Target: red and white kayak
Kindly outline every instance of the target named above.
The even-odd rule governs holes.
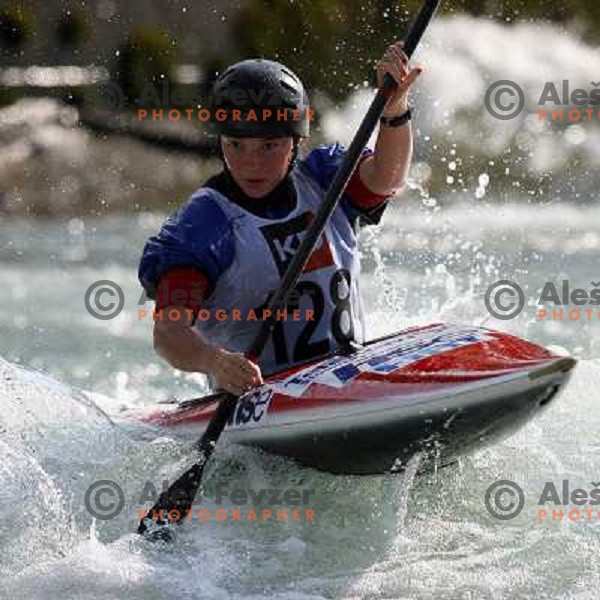
[[[402,470],[417,451],[435,459],[440,466],[454,461],[457,456],[512,434],[548,404],[567,381],[576,362],[573,358],[556,355],[540,346],[511,335],[479,327],[433,324],[422,327],[414,327],[371,342],[350,355],[336,355],[271,376],[264,385],[241,397],[223,436],[231,442],[256,446],[270,452],[289,457],[305,465],[334,473],[355,474],[375,474]],[[176,434],[201,436],[218,403],[209,398],[156,408],[135,417]]]

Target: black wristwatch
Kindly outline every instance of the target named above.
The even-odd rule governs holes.
[[[379,119],[381,124],[389,127],[399,127],[407,123],[411,118],[411,111],[409,107],[406,112],[401,115],[395,117],[389,118],[383,116]]]

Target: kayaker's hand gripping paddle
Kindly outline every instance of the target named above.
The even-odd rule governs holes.
[[[293,288],[315,248],[328,220],[335,209],[383,112],[388,99],[397,85],[392,77],[386,73],[383,88],[379,89],[354,137],[315,217],[301,244],[289,265],[278,290],[272,297],[267,307],[272,316],[264,321],[247,355],[251,359],[259,358],[275,325],[275,313],[281,307],[289,291]],[[238,396],[224,392],[218,406],[204,433],[195,445],[199,455],[198,460],[167,489],[160,496],[146,517],[140,520],[137,532],[151,538],[169,541],[173,538],[172,529],[166,526],[172,521],[183,522],[191,508],[199,488],[204,468],[237,404]],[[426,0],[409,29],[404,46],[404,52],[411,57],[441,0]]]

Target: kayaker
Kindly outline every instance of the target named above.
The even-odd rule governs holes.
[[[212,92],[211,117],[219,137],[223,170],[209,180],[147,241],[139,269],[140,280],[162,315],[169,306],[180,310],[169,310],[170,317],[155,319],[154,349],[176,369],[208,374],[214,386],[238,395],[262,382],[262,376],[328,353],[354,341],[364,341],[364,318],[358,285],[360,268],[357,243],[359,225],[379,223],[388,200],[403,187],[410,167],[412,144],[408,91],[423,69],[410,66],[400,42],[390,45],[376,65],[379,86],[388,71],[399,85],[385,107],[374,151],[366,150],[296,287],[294,298],[288,298],[288,309],[312,312],[313,319],[279,319],[258,365],[243,356],[261,323],[254,319],[216,319],[217,310],[240,311],[242,315],[259,315],[283,274],[343,158],[344,148],[337,144],[315,148],[303,159],[297,158],[302,138],[308,138],[310,115],[307,95],[300,79],[284,65],[263,59],[246,60],[232,65],[217,78]],[[258,118],[246,118],[253,110]]]

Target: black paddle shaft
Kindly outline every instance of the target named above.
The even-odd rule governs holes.
[[[362,153],[380,118],[390,96],[397,84],[390,75],[386,74],[384,81],[384,88],[379,90],[353,139],[341,164],[328,190],[316,216],[301,244],[287,268],[277,293],[273,295],[268,305],[271,315],[265,320],[248,353],[250,358],[258,358],[263,350],[275,325],[275,311],[281,307],[287,294],[296,284],[325,227],[328,220],[335,209],[361,157]],[[436,10],[440,0],[432,0],[425,3],[409,30],[404,46],[405,53],[410,58]]]
[[[262,322],[260,329],[246,355],[253,360],[258,360],[275,325],[275,312],[282,306],[289,291],[294,287],[325,228],[327,222],[337,205],[359,161],[363,151],[379,120],[396,83],[390,75],[386,74],[383,88],[379,89],[354,137],[315,217],[301,244],[287,268],[278,290],[271,298],[266,309],[271,311],[270,317]],[[201,482],[203,470],[235,408],[238,397],[225,392],[205,432],[195,445],[200,455],[193,466],[189,469],[160,496],[148,516],[141,520],[137,533],[145,533],[153,522],[163,526],[171,514],[176,518],[184,519],[184,513],[191,508]],[[426,0],[409,29],[404,46],[405,53],[411,57],[434,14],[441,0]],[[157,537],[170,537],[161,534]]]

